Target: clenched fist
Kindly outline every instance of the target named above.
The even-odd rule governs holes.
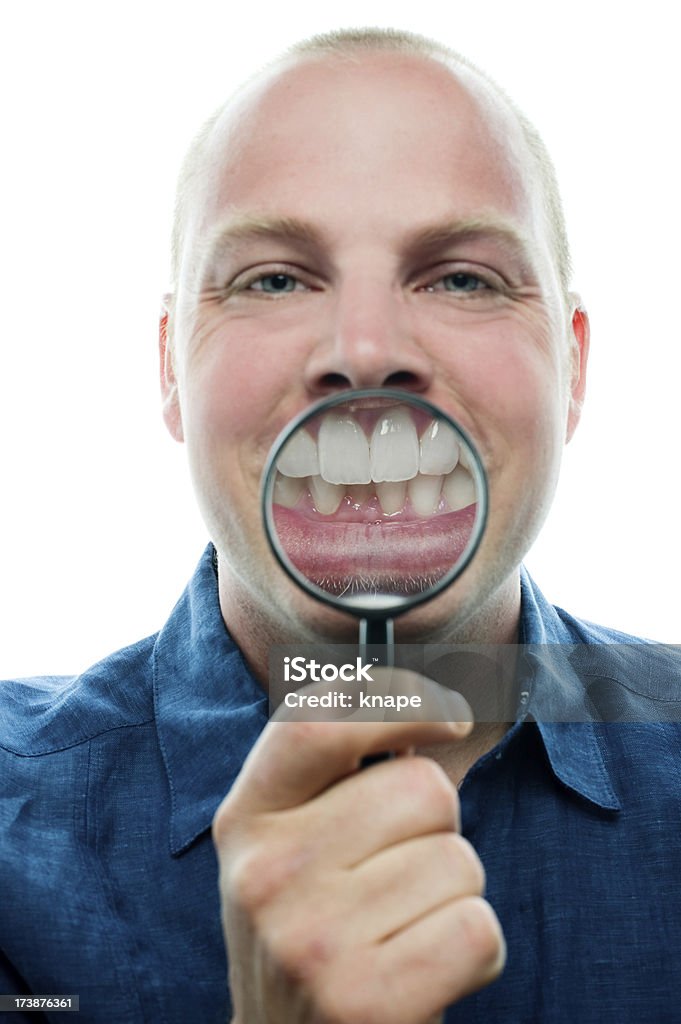
[[[213,831],[220,867],[220,888],[235,1024],[426,1024],[446,1006],[495,979],[504,964],[504,942],[495,914],[482,897],[485,872],[471,845],[459,834],[459,807],[456,789],[436,762],[419,756],[399,756],[361,769],[362,758],[388,750],[408,755],[413,747],[458,741],[470,732],[470,722],[328,722],[271,721],[250,754],[235,785],[216,813]],[[448,692],[446,700],[460,700],[461,720],[471,715],[464,700]],[[436,685],[419,678],[420,692]]]

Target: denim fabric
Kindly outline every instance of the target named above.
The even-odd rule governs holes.
[[[0,993],[79,994],[82,1022],[226,1023],[230,1013],[217,888],[217,866],[209,831],[212,816],[265,723],[268,704],[221,620],[211,546],[161,633],[109,657],[77,678],[46,678],[0,683]],[[681,769],[679,725],[669,722],[622,723],[533,721],[543,688],[561,686],[560,673],[543,679],[540,670],[522,714],[500,744],[471,769],[461,789],[463,828],[485,863],[488,896],[502,923],[508,943],[508,963],[501,979],[447,1011],[446,1023],[655,1024],[681,1021]],[[528,644],[622,644],[634,639],[581,622],[548,604],[524,573],[521,640]],[[653,646],[645,669],[653,682],[670,667]],[[50,1011],[43,1016],[14,1013],[12,1021],[68,1019]],[[618,662],[611,673],[627,686]]]

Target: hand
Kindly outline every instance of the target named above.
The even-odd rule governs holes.
[[[470,732],[470,722],[309,722],[272,720],[256,744],[234,786],[215,814],[213,833],[220,865],[220,891],[236,1024],[427,1024],[447,1005],[493,980],[502,968],[505,956],[503,936],[493,911],[482,898],[485,872],[471,845],[459,835],[458,794],[443,771],[431,759],[403,755],[358,771],[363,756],[388,750],[406,754],[416,745],[454,742]],[[461,720],[471,715],[463,699],[447,691],[446,700],[458,699]],[[419,692],[437,685],[417,676]]]

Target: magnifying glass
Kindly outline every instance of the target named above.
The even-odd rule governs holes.
[[[474,556],[484,532],[488,506],[487,478],[482,461],[470,437],[454,419],[425,398],[397,389],[375,388],[339,392],[318,402],[293,419],[276,439],[267,459],[262,482],[262,515],[271,550],[286,573],[308,594],[326,604],[359,618],[360,656],[393,665],[394,640],[393,619],[443,592],[463,571]]]

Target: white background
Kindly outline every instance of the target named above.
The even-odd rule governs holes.
[[[681,332],[678,311],[681,290],[678,113],[681,84],[674,6],[663,0],[642,4],[489,0],[462,2],[347,0],[341,5],[289,3],[75,3],[6,4],[0,24],[0,204],[0,676],[76,672],[110,651],[158,629],[181,591],[207,539],[191,496],[182,448],[170,440],[160,420],[156,367],[158,299],[166,283],[168,234],[175,176],[184,148],[201,121],[242,78],[289,43],[312,32],[363,24],[389,25],[429,34],[459,49],[497,78],[538,126],[553,153],[562,185],[579,289],[592,315],[593,345],[587,408],[577,437],[567,450],[563,478],[550,523],[527,561],[545,594],[577,614],[659,639],[681,642],[678,457]]]

